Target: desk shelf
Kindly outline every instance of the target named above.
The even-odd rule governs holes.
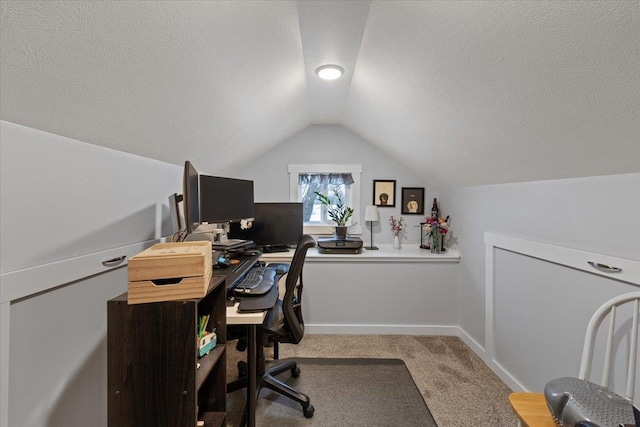
[[[213,276],[206,296],[200,299],[128,305],[126,293],[108,301],[108,427],[135,427],[146,425],[158,427],[195,426],[198,420],[204,420],[207,427],[224,425],[226,417],[226,318],[224,277]],[[209,326],[216,328],[217,346],[202,358],[198,358],[198,344],[197,339],[198,317],[210,314]]]
[[[217,364],[219,360],[225,352],[225,347],[216,345],[216,347],[209,353],[198,360],[198,363],[200,363],[200,367],[196,370],[196,389],[199,391],[203,384],[210,374],[212,370]]]

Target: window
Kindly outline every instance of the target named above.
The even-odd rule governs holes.
[[[362,165],[339,165],[314,164],[310,165],[289,165],[290,183],[290,202],[303,202],[304,220],[304,232],[310,234],[334,234],[334,223],[328,218],[326,207],[321,204],[314,191],[317,191],[328,196],[332,201],[336,202],[339,196],[346,206],[354,208],[354,213],[348,224],[350,234],[361,234],[360,215],[360,178],[362,171]]]

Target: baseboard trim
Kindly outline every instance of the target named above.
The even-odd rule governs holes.
[[[312,334],[370,335],[374,334],[387,335],[420,335],[443,336],[457,336],[510,388],[515,391],[528,391],[518,380],[501,365],[496,361],[488,356],[483,346],[479,343],[465,331],[458,326],[422,325],[367,325],[345,324],[307,324],[305,326],[305,333]]]
[[[491,370],[510,388],[514,391],[518,391],[529,392],[518,380],[493,358],[489,357],[483,346],[482,346],[476,341],[465,331],[462,328],[458,327],[458,337],[476,353]]]
[[[462,328],[458,327],[457,330],[457,336],[467,345],[480,357],[486,362],[485,358],[486,354],[484,347],[481,345],[466,332]]]
[[[343,334],[352,335],[361,334],[366,335],[370,334],[393,335],[427,335],[454,336],[458,335],[458,326],[418,325],[367,325],[345,324],[307,324],[305,326],[305,333],[314,334]]]

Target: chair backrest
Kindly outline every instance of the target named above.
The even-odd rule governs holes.
[[[285,323],[285,327],[290,333],[291,340],[293,344],[300,342],[304,334],[304,321],[302,315],[302,292],[303,288],[302,273],[303,267],[308,249],[317,245],[315,241],[310,235],[302,235],[299,240],[286,277],[286,288],[282,305]]]
[[[612,354],[616,320],[616,312],[621,305],[629,303],[632,304],[633,312],[630,341],[627,371],[626,392],[626,398],[633,401],[635,384],[638,330],[638,323],[640,304],[640,291],[636,291],[618,296],[611,299],[602,305],[594,314],[588,324],[585,338],[580,369],[579,378],[590,381],[590,377],[595,344],[597,332],[603,320],[609,315],[610,319],[604,356],[604,365],[602,381],[600,385],[609,389],[611,370]]]

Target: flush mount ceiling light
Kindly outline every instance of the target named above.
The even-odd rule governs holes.
[[[327,80],[333,80],[338,78],[342,76],[344,72],[343,68],[337,65],[330,64],[328,65],[323,65],[316,69],[316,74],[321,78]]]

